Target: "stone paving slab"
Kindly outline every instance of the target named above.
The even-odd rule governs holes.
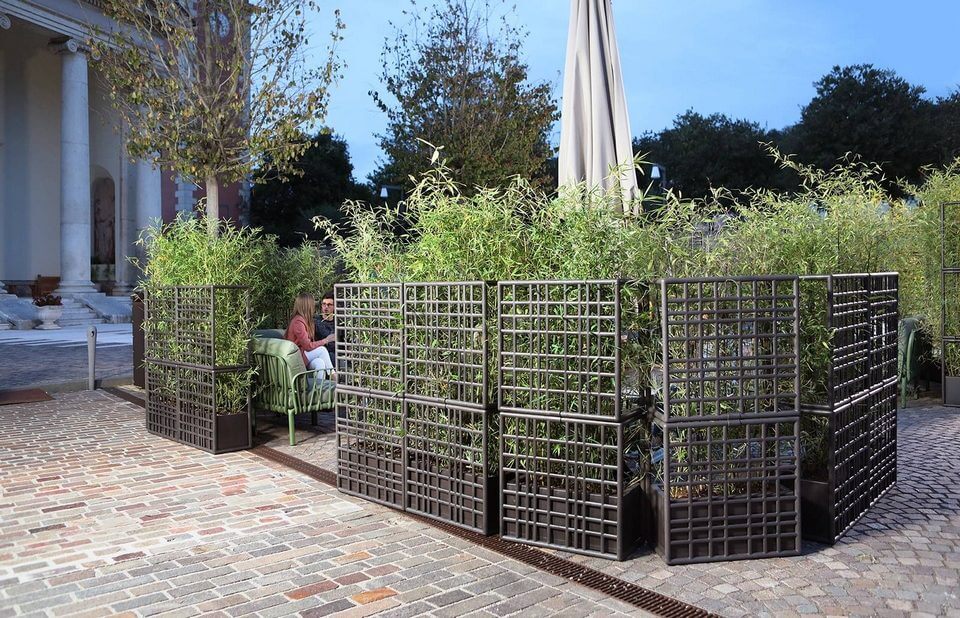
[[[214,456],[145,433],[142,408],[98,391],[64,394],[53,401],[0,408],[0,615],[72,616],[76,615],[255,616],[394,615],[544,615],[604,616],[638,614],[633,608],[561,579],[554,578],[386,508],[348,497],[329,487],[247,452]]]
[[[65,328],[60,330],[44,331],[37,330],[21,331],[14,330],[0,332],[0,389],[22,388],[28,386],[48,386],[69,382],[83,381],[87,379],[88,366],[85,328]],[[132,331],[130,324],[98,325],[96,377],[101,380],[133,375]]]

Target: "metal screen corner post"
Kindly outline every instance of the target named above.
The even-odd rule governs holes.
[[[661,445],[663,455],[657,460],[650,489],[658,551],[668,564],[677,564],[796,555],[800,552],[799,443],[799,280],[793,276],[716,278],[665,278],[658,281],[662,379],[654,388],[653,446]]]
[[[944,406],[960,407],[960,323],[957,319],[960,315],[960,301],[957,297],[960,290],[960,256],[955,245],[951,256],[947,256],[947,247],[948,237],[953,239],[955,244],[960,236],[957,224],[953,222],[954,229],[948,233],[948,215],[960,213],[960,202],[945,202],[940,205],[941,262],[940,286],[941,294],[941,380]]]

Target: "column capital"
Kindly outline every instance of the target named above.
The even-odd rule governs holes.
[[[48,49],[56,54],[82,54],[86,55],[90,53],[90,48],[83,42],[73,38],[65,37],[59,37],[51,40],[48,44]]]
[[[0,29],[4,30],[8,30],[11,26],[11,20],[9,16],[3,13],[0,13]]]

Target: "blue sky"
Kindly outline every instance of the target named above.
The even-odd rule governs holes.
[[[910,82],[927,88],[929,96],[943,95],[960,85],[960,48],[953,32],[960,21],[960,0],[688,0],[613,0],[613,4],[633,134],[665,128],[676,115],[690,108],[705,114],[719,112],[778,128],[798,121],[801,107],[814,95],[813,83],[837,64],[869,63],[894,70]],[[384,39],[394,32],[389,22],[408,23],[402,12],[410,7],[408,0],[326,0],[321,6],[340,6],[347,28],[339,52],[347,66],[343,80],[333,88],[327,125],[348,141],[358,181],[374,170],[381,155],[375,135],[385,127],[385,116],[377,109],[367,91],[380,88],[380,54]],[[553,83],[556,99],[560,99],[569,10],[569,0],[516,0],[515,20],[529,31],[524,50],[533,78]],[[329,28],[329,21],[318,20],[317,29]],[[559,124],[555,129],[554,142],[559,143]]]

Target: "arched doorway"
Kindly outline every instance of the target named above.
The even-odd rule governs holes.
[[[94,179],[91,186],[92,230],[92,245],[91,250],[92,271],[91,275],[94,282],[98,284],[102,291],[108,291],[115,281],[116,213],[115,207],[116,201],[116,193],[114,181],[107,173],[100,172],[107,175],[98,176]]]

